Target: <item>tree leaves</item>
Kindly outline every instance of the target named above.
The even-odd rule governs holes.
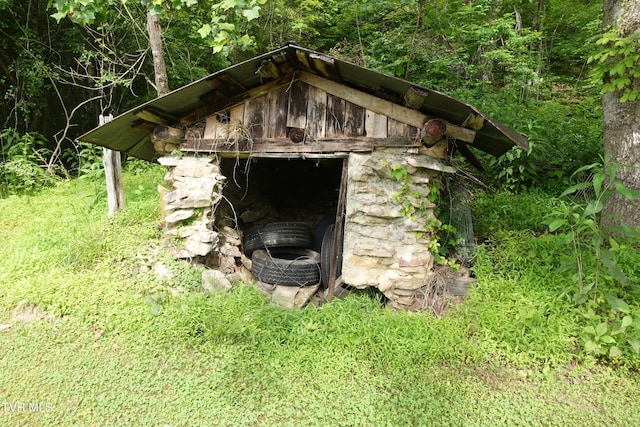
[[[208,24],[205,24],[198,30],[197,31],[203,39],[207,37],[211,34],[212,30],[212,29],[211,25],[207,23]]]
[[[251,21],[260,17],[260,6],[257,5],[250,9],[246,9],[242,11],[242,15],[248,20],[246,21]]]
[[[635,33],[628,36],[623,36],[613,31],[604,34],[595,44],[601,47],[599,51],[590,57],[587,62],[595,64],[590,73],[593,83],[602,84],[601,93],[620,91],[619,101],[622,103],[637,100],[640,96],[640,90],[635,89],[634,82],[640,75],[640,34]]]
[[[191,29],[203,39],[207,39],[214,53],[223,53],[227,55],[236,47],[246,50],[252,46],[254,42],[253,38],[247,33],[248,24],[260,18],[261,6],[266,0],[225,0],[211,4],[211,20]],[[51,15],[58,22],[68,16],[76,23],[82,25],[91,25],[98,19],[98,15],[113,7],[112,0],[52,0],[50,5],[56,12]],[[199,5],[198,0],[136,0],[137,3],[149,9],[154,13],[166,13],[172,9],[177,9]],[[204,1],[199,4],[208,4]]]

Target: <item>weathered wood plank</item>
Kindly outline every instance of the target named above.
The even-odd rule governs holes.
[[[272,59],[279,68],[282,74],[289,74],[293,73],[296,69],[295,65],[291,63],[293,61],[289,61],[289,55],[283,52],[272,56]]]
[[[134,116],[148,122],[154,123],[158,125],[167,125],[167,119],[147,109],[143,109],[133,114]]]
[[[351,151],[361,152],[366,151],[372,151],[374,147],[372,140],[367,138],[349,139],[348,140],[338,138],[334,139],[327,139],[306,143],[293,144],[289,139],[256,139],[252,141],[243,139],[232,143],[226,140],[214,140],[208,139],[183,141],[179,148],[184,152],[221,153],[227,152],[232,153],[244,152],[251,153],[325,153]]]
[[[340,97],[329,94],[327,98],[326,123],[326,137],[337,137],[344,136],[344,129],[346,101]]]
[[[309,71],[313,70],[312,69],[309,62],[305,52],[304,52],[300,50],[296,50],[296,57],[299,63],[305,68]]]
[[[375,112],[416,127],[420,127],[427,121],[428,117],[420,112],[388,101],[366,93],[307,72],[301,72],[300,80],[313,86],[324,90],[330,94]]]
[[[374,138],[386,138],[388,135],[387,121],[388,123],[387,117],[367,109],[365,113],[365,132],[366,136]]]
[[[421,128],[431,117],[424,114],[419,111],[402,106],[344,85],[307,72],[301,72],[300,76],[300,80],[312,86],[325,90],[328,93],[360,106],[367,109],[383,115],[417,129]],[[448,122],[446,135],[470,143],[474,141],[476,131],[452,124]]]
[[[404,102],[407,107],[414,109],[420,109],[429,93],[419,88],[411,86],[404,95]]]
[[[336,285],[336,278],[338,274],[337,265],[343,263],[338,259],[342,256],[343,238],[343,226],[347,200],[348,174],[348,158],[343,159],[340,187],[333,240],[331,248],[329,273],[327,286],[328,290],[328,301],[331,302],[334,297],[334,293]]]
[[[263,60],[255,73],[262,79],[278,79],[281,75],[280,69],[270,60]]]
[[[229,139],[234,139],[238,137],[242,137],[242,129],[244,129],[244,116],[245,104],[240,104],[235,106],[230,109],[230,128]],[[240,135],[237,133],[240,132]]]
[[[261,96],[250,100],[245,103],[244,116],[244,123],[248,130],[250,136],[254,139],[263,138],[268,128],[268,124],[266,120],[269,116],[268,111],[267,95],[263,95]]]
[[[217,118],[217,114],[213,114],[208,116],[207,116],[205,124],[205,129],[203,137],[206,139],[216,139],[217,137],[218,128],[221,124],[219,122]]]
[[[397,120],[389,118],[388,123],[388,137],[397,137],[416,138],[418,134],[418,129],[412,126],[406,124]]]
[[[269,105],[268,110],[269,113],[268,118],[268,131],[265,136],[269,138],[284,138],[287,134],[287,129],[288,97],[289,95],[284,86],[268,93],[267,100]]]
[[[113,216],[119,211],[124,209],[125,205],[121,166],[121,156],[119,151],[115,151],[107,148],[103,148],[103,164],[105,172],[107,193],[108,211],[108,216]]]
[[[287,127],[292,128],[306,129],[307,125],[307,106],[308,86],[298,81],[292,84],[288,92],[289,98],[288,102]]]
[[[334,59],[325,55],[313,53],[309,53],[308,58],[309,62],[313,70],[327,78],[333,79],[337,79],[338,77],[335,67]]]
[[[222,75],[218,75],[213,79],[208,80],[207,83],[217,92],[221,92],[227,96],[244,91],[246,88],[240,83],[236,80],[230,75],[226,73]]]
[[[477,131],[479,131],[484,125],[485,120],[482,116],[473,114],[474,113],[470,113],[467,117],[462,124],[463,127],[473,129]]]
[[[297,76],[292,74],[284,76],[260,86],[240,93],[235,96],[227,97],[203,97],[204,105],[179,119],[180,123],[182,127],[187,127],[204,119],[210,115],[261,96],[275,89],[285,86],[285,87],[298,80]]]
[[[122,177],[121,156],[119,151],[115,151],[107,148],[103,148],[103,164],[105,172],[108,208],[108,215],[113,216],[125,207],[125,203]],[[99,115],[99,125],[101,126],[112,121],[114,116],[110,115]]]
[[[324,90],[309,86],[308,91],[307,114],[307,138],[321,139],[326,137],[327,94]]]
[[[344,135],[348,137],[360,136],[364,136],[364,117],[365,109],[362,107],[352,103],[346,101],[345,108]]]
[[[473,143],[475,139],[476,132],[475,130],[453,125],[447,122],[447,128],[444,134],[450,137],[456,139],[469,143]]]
[[[409,138],[371,138],[367,137],[349,138],[336,137],[338,138],[327,138],[316,140],[309,140],[305,143],[294,144],[287,138],[266,138],[250,140],[244,138],[236,140],[226,139],[222,140],[212,139],[191,139],[185,140],[180,144],[180,149],[185,152],[218,153],[219,155],[249,153],[256,155],[262,153],[282,153],[285,158],[287,154],[304,153],[326,153],[349,152],[368,152],[378,147],[404,147],[415,150],[423,147],[420,142]]]

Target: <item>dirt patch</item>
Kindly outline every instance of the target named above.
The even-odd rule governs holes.
[[[20,322],[18,323],[29,324],[38,321],[47,320],[53,322],[60,320],[52,314],[44,311],[43,309],[36,305],[32,305],[26,301],[21,301],[12,312],[10,320],[13,323]]]

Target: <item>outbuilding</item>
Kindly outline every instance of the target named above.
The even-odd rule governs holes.
[[[315,266],[332,296],[335,284],[358,288],[378,288],[395,308],[418,309],[436,283],[447,285],[435,268],[440,257],[438,235],[443,229],[443,215],[451,218],[444,187],[451,188],[456,169],[448,162],[453,153],[459,153],[475,166],[481,168],[474,149],[499,157],[515,145],[527,150],[527,139],[469,104],[439,92],[289,43],[280,48],[218,72],[144,104],[83,135],[79,140],[100,145],[149,161],[157,161],[169,167],[161,199],[168,231],[180,242],[175,252],[178,257],[200,259],[220,275],[245,280],[269,278],[276,293],[281,286],[270,274],[300,257]],[[265,264],[264,253],[276,259],[288,244],[296,248],[283,257],[284,264]],[[264,236],[280,233],[282,243],[269,244]],[[310,295],[318,283],[299,283]],[[310,230],[311,240],[298,234],[304,225]],[[299,292],[298,286],[283,280],[284,287]],[[267,274],[256,271],[256,260]]]

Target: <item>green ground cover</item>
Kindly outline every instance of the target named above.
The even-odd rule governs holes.
[[[487,240],[479,251],[475,271],[479,283],[463,304],[438,318],[426,313],[392,313],[367,295],[353,294],[332,304],[290,311],[272,307],[254,287],[238,285],[229,293],[207,294],[199,293],[199,270],[171,259],[162,247],[156,187],[164,171],[150,168],[141,174],[125,174],[127,209],[114,219],[107,219],[102,183],[86,179],[65,181],[34,195],[0,199],[0,426],[114,425],[184,426],[419,425],[485,426],[506,425],[640,425],[638,358],[631,350],[606,362],[584,351],[585,309],[575,305],[566,290],[570,281],[560,267],[572,256],[564,248],[561,236],[544,233],[544,195],[529,193],[518,196],[483,195],[475,203],[479,230]],[[161,261],[174,273],[171,280],[162,279],[152,271],[156,261]],[[638,312],[638,297],[632,293],[628,301],[632,314]]]

